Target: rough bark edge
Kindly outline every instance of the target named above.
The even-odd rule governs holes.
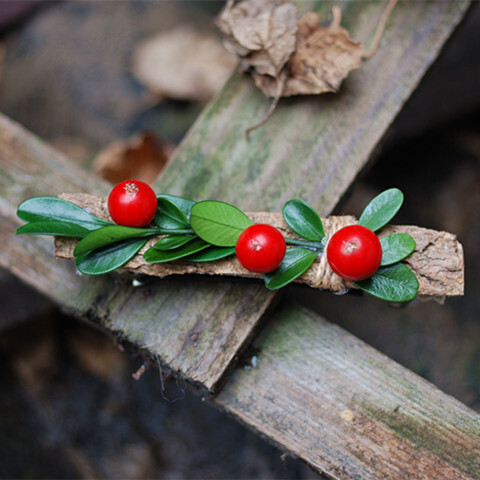
[[[416,250],[404,261],[415,274],[419,282],[419,296],[423,298],[433,297],[437,299],[447,296],[458,296],[464,294],[464,259],[462,246],[453,234],[415,226],[387,226],[378,233],[380,237],[395,233],[408,233],[416,240]],[[143,253],[159,239],[154,238],[149,240],[142,250],[120,270],[160,277],[173,275],[200,274],[261,278],[261,275],[250,272],[241,266],[235,257],[210,263],[197,263],[180,260],[161,264],[150,264],[143,259]],[[352,284],[344,281],[331,271],[325,259],[325,255],[320,255],[306,273],[295,281],[317,288],[339,291],[356,287]],[[111,221],[106,205],[106,199],[88,194],[62,194],[60,197],[78,205],[93,214]],[[256,223],[268,223],[276,227],[287,237],[295,237],[279,213],[258,212],[246,214]],[[327,241],[340,227],[357,222],[353,216],[332,216],[322,219]],[[73,259],[73,250],[76,243],[74,239],[56,237],[55,242],[55,254],[57,258]]]

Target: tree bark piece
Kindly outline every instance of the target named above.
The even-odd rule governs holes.
[[[396,233],[408,233],[416,240],[416,250],[404,261],[416,275],[419,281],[419,296],[436,297],[464,295],[464,263],[462,246],[453,234],[414,226],[387,226],[379,233],[380,237]],[[262,275],[253,273],[245,269],[235,257],[219,261],[203,263],[180,261],[152,264],[144,260],[143,253],[157,242],[159,238],[151,238],[140,252],[121,269],[127,271],[161,277],[173,275],[200,274],[262,278]],[[314,288],[327,289],[337,292],[356,287],[353,283],[344,281],[333,272],[326,261],[326,255],[320,255],[306,273],[299,277],[296,281]],[[59,197],[74,203],[101,218],[112,221],[108,213],[106,198],[84,194],[63,194]],[[254,223],[268,223],[279,229],[285,237],[295,238],[280,213],[257,212],[259,213],[246,213]],[[322,219],[327,242],[334,233],[344,226],[356,223],[354,216],[333,216]],[[55,245],[55,257],[60,258],[72,259],[76,240],[69,238],[57,238]]]

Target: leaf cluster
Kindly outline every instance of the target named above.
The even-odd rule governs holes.
[[[227,258],[235,254],[235,245],[241,233],[254,222],[236,207],[227,203],[212,200],[198,202],[172,195],[158,195],[158,209],[152,225],[144,228],[134,228],[114,224],[89,213],[71,202],[55,197],[37,197],[29,199],[19,205],[17,215],[26,223],[17,230],[17,234],[34,234],[73,237],[79,240],[74,250],[75,263],[80,272],[90,275],[98,275],[111,272],[123,266],[141,251],[150,238],[159,237],[155,243],[143,253],[144,260],[151,263],[171,262],[183,259],[192,262],[211,262]],[[326,241],[324,227],[318,214],[311,206],[299,199],[292,199],[285,204],[282,212],[284,220],[296,238],[286,238],[288,249],[280,266],[274,271],[263,275],[267,288],[274,290],[289,284],[307,271],[318,256],[324,252]],[[355,283],[358,288],[374,296],[389,301],[400,302],[412,300],[418,292],[418,282],[414,274],[401,261],[413,252],[415,245],[413,238],[407,234],[392,234],[381,239],[383,255],[380,269],[371,278]],[[403,195],[400,190],[393,188],[382,193],[371,201],[360,216],[358,223],[377,232],[390,221],[399,209],[403,201]]]
[[[287,243],[293,246],[288,250],[284,260],[277,270],[264,276],[267,287],[274,289],[282,287],[300,276],[308,270],[318,255],[322,254],[325,248],[325,234],[321,220],[313,208],[301,200],[295,199],[286,203],[283,209],[283,216],[289,228],[301,238],[297,240],[287,239]],[[410,269],[400,262],[410,255],[414,250],[416,245],[414,239],[409,234],[401,233],[386,236],[381,239],[382,253],[381,267],[371,278],[354,283],[358,288],[378,298],[392,302],[403,302],[412,300],[418,293],[418,280]],[[403,203],[403,195],[400,190],[393,188],[383,192],[373,199],[364,209],[359,219],[358,223],[376,232],[388,224],[398,211]]]

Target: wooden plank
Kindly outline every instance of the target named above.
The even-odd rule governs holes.
[[[3,248],[0,252],[0,265],[7,269],[75,315],[86,317],[102,325],[145,350],[146,354],[158,357],[166,367],[203,388],[212,389],[223,375],[235,356],[253,332],[259,319],[269,305],[272,293],[256,285],[248,285],[220,281],[200,282],[193,278],[151,283],[142,287],[134,287],[130,277],[117,282],[110,277],[82,277],[76,274],[73,263],[55,260],[53,242],[51,238],[15,236],[14,231],[23,223],[16,216],[17,205],[25,199],[37,195],[47,195],[65,190],[106,194],[110,186],[72,163],[11,120],[0,115],[0,214],[2,221],[0,236]],[[231,309],[231,298],[244,298],[243,304]],[[211,321],[213,317],[222,321]]]
[[[371,152],[459,19],[467,2],[437,2],[399,5],[392,17],[381,48],[375,57],[353,75],[339,95],[283,102],[266,127],[252,134],[252,140],[246,143],[243,131],[258,119],[268,104],[249,79],[239,75],[233,77],[218,100],[206,110],[188,136],[175,159],[156,185],[156,190],[190,196],[195,199],[218,198],[235,203],[243,209],[276,210],[291,196],[300,196],[314,205],[321,214],[328,214],[368,158]],[[134,289],[131,285],[113,284],[104,278],[84,279],[76,276],[73,268],[56,263],[52,267],[50,243],[43,239],[13,239],[11,235],[18,223],[14,213],[15,205],[28,196],[78,190],[89,193],[105,193],[106,185],[98,180],[92,180],[8,121],[2,119],[2,211],[6,228],[2,233],[7,248],[2,255],[2,264],[68,308],[97,319],[115,331],[156,355],[171,369],[210,390],[215,388],[238,350],[248,338],[274,296],[261,285],[187,280],[175,280],[152,284],[146,289]],[[382,2],[362,3],[361,8],[354,2],[345,6],[344,25],[349,26],[354,38],[369,38],[382,11]],[[322,12],[327,16],[330,6],[325,6]],[[149,301],[145,302],[146,291],[150,292]]]
[[[339,327],[326,321],[312,312],[293,304],[288,304],[273,315],[267,328],[255,344],[255,366],[238,369],[217,397],[215,403],[235,415],[243,422],[256,429],[286,450],[294,453],[318,470],[335,479],[459,479],[480,479],[480,416],[413,373],[392,361]]]
[[[349,76],[338,93],[329,95],[291,98],[280,102],[273,116],[265,126],[251,133],[249,142],[245,140],[244,131],[262,118],[270,103],[254,85],[250,77],[238,74],[233,76],[218,99],[206,108],[183,142],[174,160],[155,184],[161,189],[197,200],[211,198],[233,203],[245,211],[278,211],[288,199],[298,197],[313,205],[322,216],[329,215],[358,173],[365,165],[387,129],[417,85],[468,6],[468,1],[401,2],[395,7],[377,53]],[[342,25],[347,26],[353,39],[369,41],[386,2],[341,2],[343,14]],[[331,14],[331,2],[314,2],[322,18],[328,19]],[[305,10],[309,2],[300,2]]]
[[[290,99],[280,103],[275,113],[266,126],[252,133],[248,143],[244,137],[244,131],[262,117],[270,102],[256,88],[250,78],[236,74],[227,84],[218,99],[206,108],[182,143],[177,154],[155,185],[157,191],[164,191],[198,200],[211,198],[230,202],[245,211],[278,211],[289,198],[298,197],[310,203],[323,216],[329,215],[358,173],[366,164],[385,132],[432,62],[468,7],[468,1],[455,2],[399,2],[393,13],[377,54],[347,80],[339,94],[317,97]],[[344,2],[342,6],[344,22],[354,39],[369,40],[384,7],[384,2]],[[260,295],[263,287],[248,284],[238,291],[240,296],[230,295],[228,300],[232,312],[245,307],[245,295]],[[318,1],[315,8],[326,18],[330,13],[331,5]],[[209,322],[223,322],[222,317],[210,316]]]
[[[218,404],[335,478],[478,478],[477,447],[470,438],[478,438],[478,420],[470,411],[401,369],[383,356],[381,365],[365,384],[371,389],[363,389],[363,372],[358,366],[380,365],[378,354],[356,340],[305,312],[290,307],[280,313],[257,345],[261,349],[260,366],[247,372],[239,370],[217,399]],[[398,7],[384,41],[391,55],[378,56],[350,79],[341,96],[285,102],[265,130],[254,134],[248,148],[243,143],[243,130],[260,116],[267,103],[244,78],[235,75],[218,101],[204,113],[165,175],[157,183],[157,189],[201,199],[210,196],[235,203],[245,209],[274,210],[292,196],[301,196],[326,215],[362,166],[467,6],[466,2],[417,2]],[[268,305],[271,299],[248,294],[253,291],[266,292],[261,286],[223,282],[213,285],[208,282],[161,281],[140,289],[111,282],[110,278],[86,279],[76,276],[74,270],[51,260],[53,249],[49,239],[14,238],[16,204],[30,195],[72,191],[76,184],[79,191],[100,193],[105,185],[84,175],[5,118],[1,120],[0,159],[0,213],[5,224],[0,235],[4,248],[0,255],[0,262],[67,308],[102,322],[164,360],[176,354],[170,364],[178,372],[207,385],[217,386],[231,360],[222,360],[213,377],[196,368],[213,366],[207,350],[226,315],[241,322],[262,317],[257,305]],[[360,4],[351,6],[350,22],[359,17],[358,25],[370,25],[374,15],[360,17]],[[335,367],[336,351],[348,357],[351,370]],[[162,343],[164,315],[173,345]],[[315,425],[302,421],[304,409],[320,421]],[[433,429],[428,412],[422,405],[431,407],[437,423]],[[255,403],[263,399],[270,410],[255,409]],[[312,393],[325,401],[310,404]],[[350,394],[349,385],[355,380],[356,395]],[[232,117],[237,127],[225,129]],[[303,430],[317,434],[309,441]],[[312,353],[324,349],[320,360]],[[375,391],[380,389],[385,398],[381,400]],[[182,357],[184,344],[191,349]],[[337,431],[344,442],[335,441]],[[426,397],[420,404],[419,391]],[[446,448],[439,440],[446,436]],[[339,115],[343,120],[330,124]],[[210,334],[198,340],[205,330]],[[322,369],[313,368],[321,361]]]
[[[427,73],[410,99],[396,118],[394,127],[389,134],[389,142],[394,143],[403,142],[411,137],[418,138],[419,136],[472,114],[477,111],[480,105],[480,92],[478,88],[480,81],[480,66],[478,60],[480,53],[480,45],[476,41],[480,27],[480,7],[478,2],[473,2],[460,28],[456,31],[454,41],[447,43],[441,53]],[[461,75],[458,74],[461,65]]]
[[[463,249],[454,234],[413,226],[388,225],[379,232],[380,238],[393,234],[404,233],[408,234],[415,240],[416,246],[415,250],[405,261],[419,280],[418,295],[424,297],[439,297],[464,295],[464,268]],[[262,279],[262,274],[251,273],[243,267],[235,256],[222,261],[199,263],[184,261],[152,264],[143,259],[143,254],[158,241],[160,237],[154,237],[147,242],[140,252],[121,269],[134,273],[141,273],[158,277],[166,277],[172,275],[199,274],[248,277]],[[332,271],[323,255],[319,255],[306,273],[295,280],[314,288],[327,289],[336,292],[357,288],[354,283],[344,281]],[[108,213],[107,198],[85,194],[61,194],[60,197],[88,210],[92,214],[111,222],[113,221]],[[255,223],[267,223],[279,229],[286,238],[297,238],[288,227],[281,214],[266,212],[247,212],[247,216]],[[354,216],[332,216],[322,219],[325,233],[325,246],[336,231],[344,226],[356,223]],[[77,239],[65,238],[56,238],[54,255],[58,258],[73,259]]]
[[[300,196],[314,205],[321,214],[328,214],[367,160],[383,134],[430,64],[466,8],[467,2],[419,3],[397,6],[377,56],[352,75],[339,95],[283,102],[267,127],[254,133],[249,144],[244,140],[243,131],[261,116],[269,103],[255,88],[250,79],[235,74],[217,101],[206,110],[188,136],[175,159],[156,185],[156,190],[179,194],[197,199],[218,198],[235,203],[243,209],[276,210],[291,196]],[[68,307],[92,316],[161,358],[171,369],[208,389],[214,389],[235,356],[235,352],[247,339],[274,296],[260,285],[187,281],[165,281],[149,287],[153,300],[146,303],[144,294],[128,285],[108,285],[104,279],[78,279],[72,270],[56,266],[52,269],[47,258],[51,245],[42,240],[16,243],[8,237],[6,245],[17,250],[17,256],[4,253],[2,262]],[[65,165],[45,170],[40,162],[33,168],[21,166],[19,178],[6,155],[1,161],[6,167],[5,177],[15,177],[20,185],[16,190],[8,180],[2,183],[2,197],[9,200],[3,205],[10,236],[17,224],[12,204],[38,191],[39,185],[26,185],[52,174],[56,179],[41,194],[68,190],[74,191],[60,174]],[[344,24],[350,27],[354,38],[367,38],[373,30],[382,10],[383,2],[361,3],[345,4]],[[234,331],[233,346],[223,350],[224,323],[227,333]],[[165,332],[162,327],[164,321],[168,324],[169,341],[159,342]],[[15,266],[15,258],[24,260],[24,266]],[[35,148],[31,144],[27,149],[33,152]],[[79,191],[93,192],[86,187]],[[37,254],[37,262],[30,261]],[[73,179],[72,185],[80,183]]]

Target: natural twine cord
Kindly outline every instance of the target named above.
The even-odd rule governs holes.
[[[331,238],[337,231],[346,226],[356,224],[356,219],[352,216],[332,216],[323,220],[326,240],[324,252],[319,258],[319,262],[314,272],[314,278],[313,283],[316,288],[328,289],[334,292],[341,292],[351,287],[351,284],[335,274],[328,263],[326,253],[329,242]]]

